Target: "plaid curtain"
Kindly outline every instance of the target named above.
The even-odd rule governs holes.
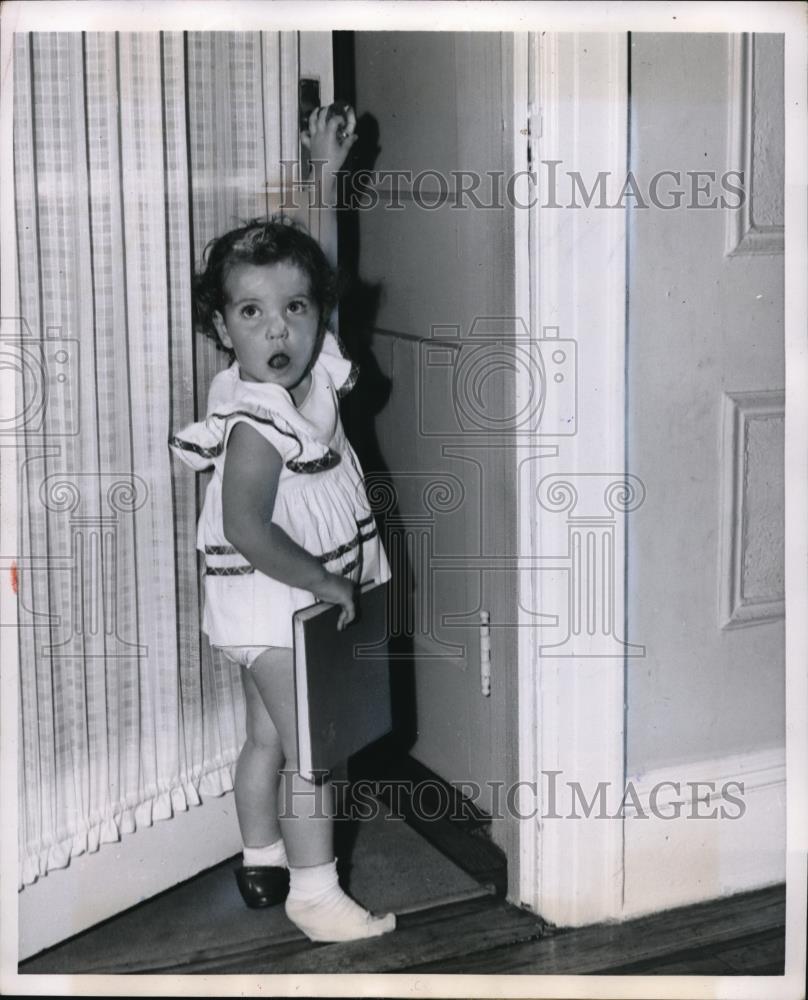
[[[15,321],[19,366],[19,557],[17,566],[20,684],[19,800],[20,885],[28,884],[68,859],[232,788],[232,770],[243,739],[243,698],[237,671],[200,639],[200,582],[194,528],[205,483],[169,459],[168,434],[204,413],[207,386],[227,357],[191,330],[190,276],[208,240],[244,219],[269,212],[280,198],[280,160],[297,158],[297,34],[251,33],[18,33],[14,51],[14,149],[20,318]]]

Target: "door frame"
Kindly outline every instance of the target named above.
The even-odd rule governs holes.
[[[536,489],[546,475],[557,475],[566,499],[605,476],[617,484],[626,483],[625,404],[627,238],[625,209],[550,207],[545,162],[559,160],[557,204],[569,205],[569,192],[562,189],[566,169],[579,171],[589,189],[600,171],[608,171],[609,204],[625,183],[628,159],[628,35],[624,33],[535,33],[514,37],[514,171],[524,171],[529,155],[538,180],[538,203],[528,210],[515,209],[515,298],[517,315],[529,317],[531,340],[539,340],[543,331],[576,340],[578,361],[577,434],[563,438],[533,438],[527,450],[517,449],[519,551],[528,568],[520,572],[517,718],[520,802],[518,858],[510,858],[509,896],[557,925],[576,926],[620,917],[623,903],[624,861],[624,819],[605,819],[570,807],[568,782],[579,782],[588,801],[604,781],[608,816],[618,810],[625,788],[624,716],[626,657],[618,636],[624,636],[625,548],[625,509],[613,511],[613,629],[611,647],[585,632],[567,657],[551,656],[528,609],[563,608],[569,591],[572,564],[540,567],[547,554],[567,554],[578,498],[553,511],[541,508]],[[531,386],[523,374],[517,375],[517,404],[530,400]],[[558,445],[556,457],[547,456],[547,443]]]

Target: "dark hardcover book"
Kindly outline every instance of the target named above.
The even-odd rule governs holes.
[[[356,752],[390,731],[392,727],[389,668],[387,645],[389,582],[381,585],[369,584],[358,593],[356,620],[343,630],[338,632],[336,625],[341,610],[338,605],[319,603],[296,612],[293,618],[295,677],[298,730],[298,762],[300,775],[311,781],[317,772],[330,770]]]

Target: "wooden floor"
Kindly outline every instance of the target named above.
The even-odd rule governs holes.
[[[530,914],[491,897],[436,908],[400,917],[397,932],[382,938],[346,944],[316,945],[298,940],[265,951],[229,956],[227,960],[195,962],[193,967],[163,966],[162,973],[249,974],[435,973],[479,974],[738,975],[783,975],[785,891],[779,887],[617,925],[605,925],[555,932]]]
[[[198,974],[410,973],[505,974],[783,975],[785,890],[780,886],[622,923],[567,930],[552,929],[534,915],[509,904],[496,894],[400,916],[396,932],[382,938],[347,944],[316,945],[300,938],[267,948],[252,948],[211,959],[198,955],[191,964],[172,965],[168,956],[154,967],[153,973]],[[35,971],[28,962],[22,964],[19,972]]]
[[[785,886],[777,886],[618,924],[599,925],[578,929],[557,929],[503,899],[506,879],[504,855],[488,840],[484,821],[471,815],[463,822],[435,821],[423,824],[410,814],[408,822],[457,865],[490,890],[486,895],[400,915],[396,932],[381,938],[353,943],[317,945],[299,937],[271,945],[235,947],[225,955],[196,954],[190,962],[177,966],[168,954],[155,963],[154,973],[205,974],[403,973],[677,975],[782,975],[784,966]],[[20,973],[36,973],[37,957],[20,965]],[[143,906],[160,907],[174,889]]]

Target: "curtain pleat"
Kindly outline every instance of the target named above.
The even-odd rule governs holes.
[[[14,36],[14,140],[21,363],[20,395],[27,416],[20,433],[19,649],[20,653],[20,885],[29,884],[72,857],[233,788],[233,768],[244,736],[244,705],[237,670],[200,638],[201,569],[195,548],[195,523],[206,482],[171,462],[166,438],[204,410],[208,384],[228,358],[192,330],[190,277],[210,238],[279,206],[280,157],[296,158],[297,35],[252,33],[39,33]]]

